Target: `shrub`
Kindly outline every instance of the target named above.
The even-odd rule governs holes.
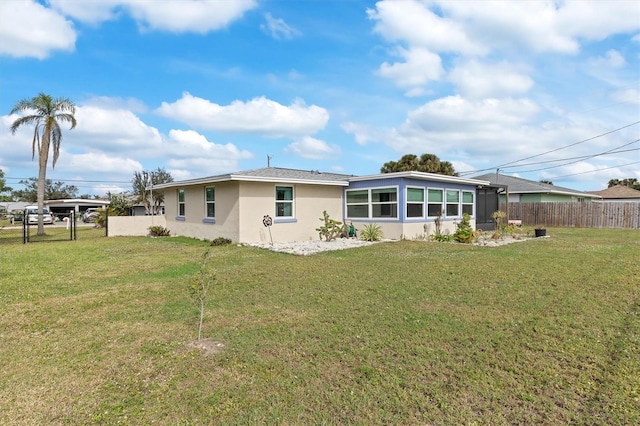
[[[383,235],[382,229],[379,225],[375,224],[366,224],[360,234],[362,240],[369,241],[378,241],[382,239]]]
[[[230,239],[222,237],[217,237],[211,241],[211,246],[223,246],[231,244],[232,242]]]
[[[164,236],[168,236],[170,235],[170,231],[168,229],[161,226],[150,226],[148,229],[150,237],[151,236],[160,237]]]
[[[473,229],[470,224],[470,216],[465,213],[463,217],[462,221],[456,224],[457,229],[453,235],[453,239],[458,242],[465,243],[467,244],[472,243],[476,235]]]
[[[430,236],[431,241],[442,242],[451,242],[453,239],[453,235],[452,235],[448,233],[436,232]]]

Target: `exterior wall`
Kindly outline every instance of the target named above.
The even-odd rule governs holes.
[[[165,216],[155,215],[157,216],[109,216],[108,229],[108,237],[119,236],[146,236],[148,233],[148,228],[151,226],[159,226],[166,227],[166,220]]]
[[[240,205],[239,212],[240,231],[239,242],[259,242],[264,243],[272,241],[283,242],[317,240],[319,236],[316,230],[321,224],[320,218],[325,209],[332,219],[341,220],[342,212],[342,187],[337,186],[251,182],[242,182],[240,189]],[[294,192],[293,218],[280,219],[276,218],[275,191],[275,186],[293,186]],[[270,229],[264,226],[263,219],[265,215],[269,215],[273,220],[273,224]]]
[[[473,193],[474,201],[473,215],[471,215],[471,226],[475,229],[476,223],[475,219],[477,200],[476,189],[474,185],[429,181],[407,178],[384,178],[368,181],[360,181],[352,182],[350,186],[344,190],[343,213],[345,223],[353,223],[359,233],[366,224],[373,223],[379,225],[385,238],[392,239],[418,239],[435,233],[435,217],[427,217],[426,189],[440,189],[445,191],[442,195],[446,196],[446,190],[454,190],[467,191]],[[346,190],[358,189],[385,188],[383,187],[394,187],[398,189],[397,195],[398,201],[398,218],[347,218]],[[406,218],[406,187],[424,188],[425,194],[424,217],[414,218]],[[456,224],[462,220],[462,207],[460,203],[457,216],[448,216],[444,215],[441,219],[441,232],[455,233]],[[425,224],[428,230],[425,231]]]
[[[167,219],[167,227],[173,235],[180,235],[209,240],[219,237],[228,238],[235,242],[239,241],[238,204],[239,182],[222,182],[208,185],[195,185],[177,188],[172,188],[165,191],[165,215]],[[205,195],[205,187],[215,187],[215,220],[206,218]],[[178,216],[178,199],[177,195],[178,189],[185,189],[185,216]]]

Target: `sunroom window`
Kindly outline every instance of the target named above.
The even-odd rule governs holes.
[[[446,190],[446,216],[451,217],[455,217],[459,216],[460,191],[456,190]]]
[[[347,213],[347,217],[354,218],[369,218],[369,194],[368,190],[350,190],[346,191]]]
[[[406,209],[406,218],[412,218],[416,217],[420,218],[424,217],[424,188],[407,188]]]
[[[372,218],[397,218],[397,188],[382,188],[380,189],[371,189],[372,209]]]
[[[443,209],[443,190],[439,189],[428,189],[428,204],[427,208],[429,217],[436,217],[442,215]]]
[[[469,216],[473,216],[474,212],[474,192],[467,191],[463,191],[462,194],[462,213],[464,214],[468,214]]]

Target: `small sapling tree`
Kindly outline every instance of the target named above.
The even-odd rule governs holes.
[[[189,289],[191,297],[194,303],[199,310],[198,340],[201,340],[202,328],[206,303],[207,299],[207,295],[215,279],[215,277],[208,262],[209,251],[207,249],[202,257],[202,261],[199,272],[192,279]]]

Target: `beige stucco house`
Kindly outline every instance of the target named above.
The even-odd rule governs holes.
[[[358,229],[369,223],[375,223],[381,227],[385,237],[393,239],[420,237],[435,232],[435,222],[439,215],[443,231],[454,232],[456,223],[462,219],[463,212],[470,214],[472,226],[475,226],[476,188],[488,185],[486,181],[418,172],[403,172],[365,176],[360,176],[270,167],[156,185],[152,190],[164,192],[166,225],[173,235],[182,235],[203,239],[226,238],[242,243],[306,241],[320,238],[316,230],[321,224],[320,219],[325,209],[331,218],[352,224]],[[266,216],[270,220],[271,226],[264,225]]]

